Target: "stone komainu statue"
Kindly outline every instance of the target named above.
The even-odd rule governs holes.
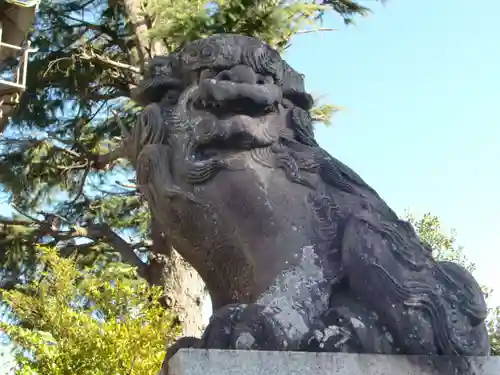
[[[430,247],[422,243],[410,224],[399,219],[375,191],[353,171],[319,147],[314,137],[310,111],[313,101],[304,88],[303,77],[292,69],[271,47],[254,38],[223,33],[190,43],[171,55],[154,57],[135,99],[145,107],[129,138],[129,157],[136,166],[138,185],[152,211],[177,250],[200,274],[209,289],[215,312],[202,338],[181,340],[170,353],[183,346],[226,349],[292,350],[374,353],[484,355],[489,354],[489,342],[484,322],[487,310],[479,285],[469,273],[457,264],[433,260]]]

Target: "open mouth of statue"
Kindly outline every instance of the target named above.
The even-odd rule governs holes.
[[[251,117],[261,117],[276,111],[277,109],[277,104],[275,103],[267,105],[257,105],[249,99],[238,99],[222,101],[223,102],[209,99],[198,98],[193,105],[194,109],[202,111],[207,111],[220,119],[227,119],[237,115],[245,115]]]
[[[218,81],[211,79],[207,79],[200,82],[196,93],[191,101],[192,109],[200,115],[202,119],[196,125],[196,137],[195,160],[204,160],[216,157],[225,158],[256,148],[270,146],[276,138],[270,132],[270,124],[274,121],[274,117],[280,112],[279,105],[282,96],[279,88],[272,84],[256,84],[238,83],[227,81]]]
[[[249,150],[253,148],[250,144],[245,145],[245,142],[237,137],[233,137],[230,139],[225,140],[215,139],[209,143],[198,145],[195,150],[195,160],[201,161],[210,159],[219,158],[226,158],[231,157],[243,151]]]

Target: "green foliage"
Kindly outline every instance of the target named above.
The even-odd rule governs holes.
[[[285,47],[292,35],[307,25],[314,25],[327,10],[328,6],[318,3],[299,1],[291,1],[285,2],[273,0],[220,0],[212,1],[160,0],[147,1],[146,12],[152,16],[153,26],[150,32],[150,37],[163,39],[170,51],[189,41],[205,37],[218,33],[232,33],[256,36],[276,48],[281,49]],[[182,13],[177,9],[186,9]]]
[[[163,40],[169,50],[174,49],[188,41],[212,35],[216,33],[233,33],[256,36],[260,38],[279,50],[287,46],[291,37],[304,28],[317,26],[328,11],[332,10],[343,18],[346,24],[352,23],[354,16],[365,16],[369,14],[369,9],[352,0],[312,1],[242,0],[189,1],[185,0],[149,0],[144,7],[144,12],[150,16],[152,23],[150,38]]]
[[[311,112],[311,116],[313,121],[325,124],[325,125],[330,126],[332,123],[332,117],[336,112],[341,111],[339,107],[329,104],[324,104],[312,108]]]
[[[156,373],[159,369],[165,353],[165,343],[171,341],[179,332],[174,327],[172,318],[158,301],[163,291],[159,288],[148,286],[145,282],[136,278],[134,269],[119,263],[111,264],[104,268],[97,265],[81,270],[73,259],[60,257],[55,249],[40,248],[39,264],[45,268],[38,279],[14,290],[3,292],[4,301],[9,305],[18,320],[18,324],[0,323],[1,327],[19,348],[16,357],[19,367],[15,374],[63,375],[76,374],[123,374],[148,375]]]
[[[496,307],[490,311],[490,314],[488,324],[488,331],[490,335],[491,349],[492,347],[491,354],[496,356],[500,356],[500,307]]]
[[[475,269],[475,265],[467,259],[463,252],[463,247],[456,245],[456,231],[452,229],[449,234],[444,234],[442,230],[439,218],[429,213],[424,214],[423,217],[417,220],[408,212],[406,219],[411,223],[422,240],[430,246],[433,251],[433,256],[437,259],[451,261],[458,263],[466,267],[472,273]]]
[[[443,233],[440,221],[438,217],[428,213],[417,219],[407,211],[406,219],[411,223],[422,240],[430,246],[436,259],[456,262],[460,264],[471,272],[475,271],[475,265],[467,259],[463,253],[463,247],[456,245],[456,233],[453,229],[449,235]],[[489,314],[487,324],[488,331],[490,335],[491,351],[491,355],[500,355],[500,307],[489,309]],[[487,300],[492,291],[491,288],[483,287],[483,291]]]

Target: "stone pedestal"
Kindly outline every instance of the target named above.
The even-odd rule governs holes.
[[[379,355],[332,353],[274,352],[252,351],[185,350],[180,350],[171,360],[169,364],[169,375],[338,375],[500,375],[500,357],[447,357]]]

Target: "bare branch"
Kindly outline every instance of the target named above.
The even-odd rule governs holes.
[[[16,206],[17,205],[12,205],[13,208],[21,215],[25,217],[31,221],[32,222],[40,224],[41,222],[37,219],[28,214],[21,209]]]
[[[56,242],[69,240],[83,237],[88,238],[94,241],[102,240],[112,247],[121,254],[123,261],[137,268],[138,275],[147,279],[147,265],[141,261],[134,251],[134,247],[127,242],[116,233],[106,224],[90,224],[86,227],[73,226],[70,230],[64,231],[55,230],[53,221],[48,218],[55,215],[48,214],[46,222],[37,221],[33,222],[29,221],[0,218],[0,225],[33,227],[34,224],[38,224],[39,228],[33,234],[33,239],[35,240],[45,236],[50,236],[54,238]]]
[[[105,65],[116,68],[129,71],[136,74],[141,74],[141,70],[134,66],[112,60],[108,57],[97,54],[92,51],[90,52],[83,52],[78,55],[80,59],[84,60],[89,61],[99,62]]]
[[[338,29],[334,28],[317,28],[313,29],[306,29],[297,31],[296,34],[304,34],[316,32],[333,31],[338,31]]]
[[[137,185],[133,184],[129,184],[123,183],[119,181],[115,181],[116,184],[121,187],[128,189],[132,189],[137,190]]]
[[[38,223],[34,222],[33,222],[22,220],[8,219],[0,217],[0,223],[1,225],[12,226],[27,226],[25,227],[31,226]]]
[[[141,261],[139,257],[135,253],[132,246],[117,234],[106,224],[90,224],[87,232],[89,237],[101,239],[105,241],[122,255],[122,260],[131,265],[137,267],[137,271],[140,276],[146,278],[147,265]]]
[[[40,141],[41,143],[45,143],[56,150],[60,151],[76,158],[81,158],[81,155],[78,153],[70,149],[58,146],[49,141],[50,140],[45,139]]]

